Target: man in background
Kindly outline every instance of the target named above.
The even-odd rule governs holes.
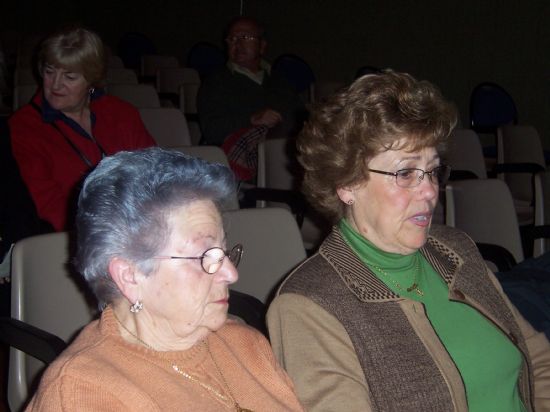
[[[292,136],[298,132],[304,119],[305,109],[299,97],[283,77],[271,71],[271,67],[263,58],[267,45],[264,29],[256,20],[246,17],[238,17],[231,21],[226,32],[228,59],[227,65],[211,75],[203,82],[198,95],[198,109],[203,138],[202,143],[221,146],[227,138],[237,133],[241,135],[252,128],[268,129],[271,135],[282,136]]]

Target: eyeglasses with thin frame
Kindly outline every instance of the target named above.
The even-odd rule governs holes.
[[[426,171],[418,168],[407,168],[399,170],[396,172],[390,172],[367,168],[367,170],[371,172],[381,174],[393,176],[396,178],[396,184],[401,187],[406,188],[412,188],[418,186],[423,180],[425,175],[427,174],[432,184],[440,186],[445,184],[449,177],[451,169],[450,166],[445,165],[441,165],[434,168],[430,171]]]
[[[213,247],[208,249],[200,256],[193,257],[173,256],[155,256],[154,259],[177,259],[196,260],[200,260],[202,269],[209,274],[215,274],[222,266],[224,260],[227,256],[232,264],[237,267],[241,259],[243,252],[243,247],[241,244],[237,244],[229,250],[225,250],[219,247]]]
[[[241,34],[243,35],[235,35],[227,37],[226,40],[227,43],[232,44],[236,43],[241,40],[246,42],[250,42],[255,41],[260,39],[260,37],[258,36],[246,34]]]

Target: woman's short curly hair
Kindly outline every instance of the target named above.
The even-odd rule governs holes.
[[[334,222],[344,216],[344,206],[337,194],[337,189],[354,185],[368,179],[366,166],[372,158],[383,151],[403,149],[415,151],[428,147],[435,147],[441,152],[457,120],[457,113],[454,105],[446,100],[435,86],[426,81],[418,81],[408,74],[388,70],[378,74],[365,75],[356,80],[348,87],[315,106],[297,141],[298,158],[304,170],[303,192],[314,207]]]

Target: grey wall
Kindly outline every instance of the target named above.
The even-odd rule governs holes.
[[[468,124],[468,99],[472,88],[481,81],[494,81],[506,88],[516,100],[521,123],[533,124],[538,128],[546,147],[550,147],[549,90],[550,56],[546,52],[550,43],[550,2],[530,0],[521,2],[509,0],[418,1],[298,0],[244,0],[244,13],[256,16],[267,26],[270,41],[268,55],[272,58],[283,52],[292,52],[301,56],[311,64],[319,80],[346,81],[351,79],[357,67],[367,64],[409,72],[419,78],[427,79],[439,85],[445,95],[457,104],[464,124]],[[100,1],[83,3],[65,0],[25,1],[4,5],[0,18],[0,30],[26,33],[50,30],[60,24],[75,21],[85,24],[101,33],[107,43],[115,47],[118,39],[125,31],[142,31],[152,38],[162,53],[179,55],[182,60],[190,46],[198,40],[208,40],[221,45],[221,29],[230,17],[239,13],[240,0],[151,1],[139,0]]]

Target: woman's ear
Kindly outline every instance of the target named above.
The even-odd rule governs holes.
[[[139,293],[140,288],[139,283],[137,280],[137,274],[135,266],[133,263],[120,257],[115,257],[110,260],[108,267],[109,273],[111,277],[123,295],[132,303],[140,298]]]
[[[341,201],[344,203],[349,205],[354,203],[355,199],[354,196],[353,189],[349,187],[343,187],[341,188],[337,188],[337,194]]]

